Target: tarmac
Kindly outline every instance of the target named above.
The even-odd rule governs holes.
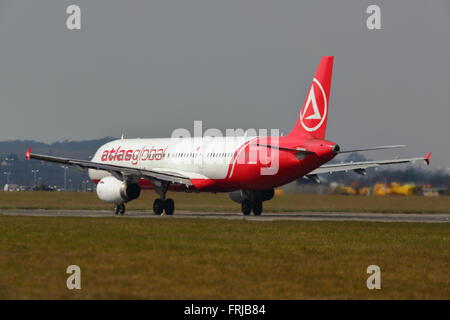
[[[173,216],[164,215],[160,216],[155,215],[151,212],[137,211],[127,211],[125,215],[121,216],[114,215],[113,211],[89,210],[42,210],[28,209],[18,210],[0,210],[0,215],[11,216],[42,217],[65,217],[108,218],[114,217],[119,219],[134,218],[175,219],[182,218],[215,219],[247,220],[254,221],[348,221],[388,222],[440,223],[450,222],[450,214],[428,213],[413,214],[407,213],[365,213],[319,212],[297,212],[281,213],[265,212],[260,216],[244,216],[240,213],[232,212],[204,212],[176,211]]]

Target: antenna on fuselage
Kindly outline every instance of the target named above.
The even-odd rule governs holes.
[[[123,130],[121,136],[121,140],[123,140],[125,138],[126,134],[126,130]]]

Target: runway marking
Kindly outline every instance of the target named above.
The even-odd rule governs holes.
[[[266,222],[275,221],[355,221],[392,222],[404,222],[441,223],[450,222],[450,214],[430,213],[419,214],[413,213],[409,214],[395,213],[365,213],[325,212],[273,213],[269,212],[259,216],[244,216],[240,213],[232,212],[199,212],[181,211],[177,212],[172,216],[163,215],[157,216],[150,212],[136,211],[129,211],[125,216],[116,216],[111,211],[93,210],[33,210],[29,209],[20,210],[17,209],[13,210],[1,210],[0,215],[9,216],[49,217],[80,217],[101,218],[110,217],[123,218],[145,218],[164,219],[183,218],[245,220],[252,221],[262,221]]]

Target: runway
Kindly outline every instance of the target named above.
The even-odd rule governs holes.
[[[264,213],[260,216],[244,216],[240,213],[232,212],[201,212],[179,211],[172,216],[163,215],[157,216],[150,212],[136,211],[129,211],[123,216],[116,216],[111,211],[89,210],[36,210],[28,209],[26,210],[4,210],[0,211],[0,215],[11,216],[50,217],[72,217],[109,218],[114,217],[118,219],[137,218],[170,219],[184,218],[223,219],[239,220],[260,221],[358,221],[381,222],[405,222],[428,223],[441,223],[450,222],[450,214],[436,214],[432,213],[414,214],[382,213],[350,213],[328,212],[309,212],[287,213]]]

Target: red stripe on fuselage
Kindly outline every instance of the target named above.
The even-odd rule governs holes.
[[[233,174],[235,165],[238,157],[241,151],[248,145],[252,142],[256,140],[258,138],[254,138],[244,143],[237,149],[233,155],[233,157],[230,162],[226,177],[227,178],[231,178],[232,174]]]

